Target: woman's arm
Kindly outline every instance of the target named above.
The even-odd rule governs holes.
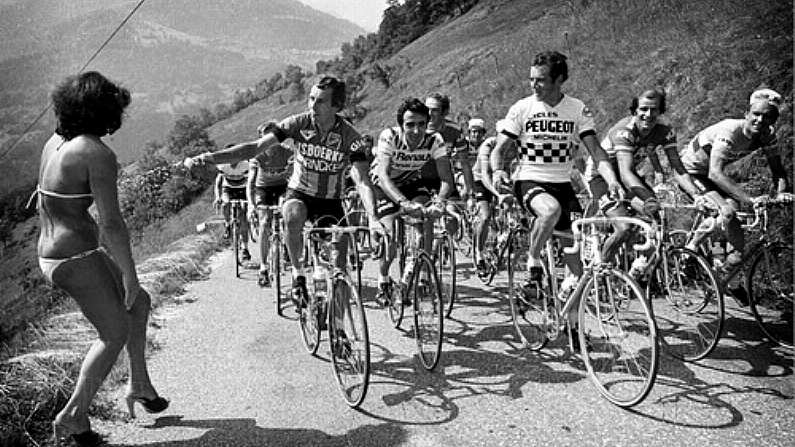
[[[111,256],[120,268],[123,276],[123,285],[125,290],[124,305],[128,310],[132,307],[140,289],[139,283],[132,255],[128,230],[121,213],[118,200],[117,177],[118,177],[116,156],[108,147],[100,143],[92,143],[85,157],[90,187],[99,216],[98,223],[102,240],[105,242]]]

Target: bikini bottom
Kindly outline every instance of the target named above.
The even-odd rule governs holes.
[[[51,283],[53,283],[53,276],[56,269],[62,264],[68,261],[76,260],[84,258],[98,252],[107,253],[103,247],[97,247],[76,254],[67,258],[59,258],[59,259],[39,257],[39,265],[46,279]]]

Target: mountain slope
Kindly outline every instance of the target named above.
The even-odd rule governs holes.
[[[749,94],[759,85],[768,85],[792,99],[792,3],[785,1],[749,0],[662,0],[655,2],[636,2],[628,0],[575,0],[562,4],[545,0],[482,0],[466,14],[427,33],[381,64],[389,68],[389,89],[379,82],[366,82],[359,105],[369,112],[356,126],[364,132],[375,134],[382,128],[395,124],[394,113],[401,99],[407,96],[421,96],[433,91],[440,91],[452,96],[452,118],[477,115],[486,119],[489,126],[504,115],[511,104],[530,93],[527,78],[533,55],[544,50],[558,50],[569,57],[570,78],[563,86],[563,91],[583,100],[596,112],[597,124],[602,131],[625,114],[631,96],[646,88],[662,85],[668,93],[669,110],[665,118],[677,127],[681,141],[690,137],[699,129],[726,117],[742,115]],[[240,122],[240,134],[245,134],[251,124],[247,111],[223,124],[226,134],[234,134],[235,122]],[[778,125],[790,129],[791,116],[786,111]],[[263,116],[275,115],[264,109]],[[211,136],[221,133],[214,129]]]
[[[161,140],[172,125],[175,114],[195,112],[200,106],[211,107],[231,96],[236,90],[250,87],[260,80],[282,71],[289,64],[312,68],[316,60],[334,55],[342,44],[364,31],[350,23],[313,10],[294,0],[241,1],[229,2],[214,0],[147,1],[88,68],[98,70],[128,87],[134,95],[124,127],[110,139],[123,163],[137,159],[146,141]],[[0,38],[7,42],[0,54],[0,145],[9,144],[35,117],[47,101],[47,95],[59,80],[80,68],[135,5],[135,1],[61,0],[28,0],[0,7]],[[49,113],[12,155],[3,161],[19,172],[32,172],[41,146],[53,128],[52,117]],[[0,178],[0,194],[30,179]]]

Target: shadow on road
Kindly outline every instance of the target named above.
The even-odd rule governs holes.
[[[218,419],[186,420],[181,416],[158,417],[153,425],[145,427],[150,430],[157,430],[169,427],[185,427],[209,430],[197,438],[142,444],[136,445],[172,447],[227,446],[243,447],[250,446],[265,447],[274,446],[317,446],[321,447],[352,446],[382,446],[387,447],[399,445],[406,441],[407,433],[402,427],[388,423],[355,428],[342,435],[331,435],[319,430],[311,429],[267,428],[257,426],[255,419]]]

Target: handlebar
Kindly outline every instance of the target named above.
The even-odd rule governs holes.
[[[574,254],[579,252],[582,238],[582,232],[581,227],[585,225],[626,224],[634,225],[640,227],[643,231],[645,240],[643,244],[634,244],[633,249],[637,251],[646,251],[652,247],[654,238],[654,229],[651,224],[641,219],[634,217],[616,216],[618,217],[594,217],[577,219],[572,224],[572,230],[574,242],[573,247],[564,247],[564,252],[568,254]]]

